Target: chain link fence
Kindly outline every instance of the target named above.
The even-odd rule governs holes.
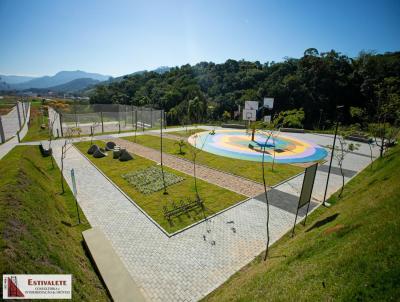
[[[26,120],[26,117],[28,113],[29,108],[29,104],[26,102],[17,102],[10,112],[4,115],[0,115],[0,143],[3,143],[18,134],[18,133],[22,128]]]
[[[156,128],[161,126],[161,119],[165,127],[165,114],[163,110],[157,110],[152,108],[138,107],[131,105],[107,104],[89,104],[85,105],[77,104],[73,104],[69,106],[55,109],[49,108],[49,123],[53,123],[53,135],[56,137],[64,136],[69,128],[79,128],[81,134],[85,135],[115,132],[138,131],[143,131],[150,128]]]

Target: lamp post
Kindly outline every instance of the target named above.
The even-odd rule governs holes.
[[[335,131],[332,149],[331,154],[330,162],[328,172],[326,184],[323,201],[323,205],[326,206],[327,206],[326,202],[326,198],[329,181],[330,174],[331,170],[332,162],[334,154],[336,140],[339,122],[338,115],[338,110],[344,108],[344,106],[342,105],[340,105],[336,107],[336,122]]]

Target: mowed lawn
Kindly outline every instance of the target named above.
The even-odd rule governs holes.
[[[199,128],[194,128],[196,129],[180,130],[181,131],[165,132],[166,133],[171,134],[182,137],[182,138],[186,138],[196,133],[207,131],[207,130]]]
[[[398,177],[400,166],[400,145],[389,151],[383,159],[379,159],[353,179],[346,186],[341,200],[336,193],[329,201],[333,206],[327,208],[321,207],[311,214],[305,227],[297,225],[296,234],[292,239],[289,233],[272,246],[267,262],[262,261],[262,255],[245,267],[207,297],[204,301],[314,301],[400,301],[400,183]]]
[[[258,182],[262,183],[262,164],[257,162],[234,159],[217,155],[203,151],[197,154],[196,162],[200,164],[234,174]],[[270,186],[274,185],[303,171],[305,169],[297,166],[286,164],[275,164],[273,172],[271,163],[265,163],[265,175],[267,184]],[[193,161],[193,147],[185,140],[185,146],[182,148],[183,154],[179,154],[179,147],[176,140],[164,138],[163,141],[163,152]],[[141,144],[148,147],[160,150],[160,138],[158,137],[147,135],[140,135],[136,137],[124,137],[123,139]],[[172,135],[175,132],[171,132]]]
[[[52,166],[50,157],[42,158],[38,146],[17,146],[4,157],[0,161],[0,274],[72,274],[73,278],[72,301],[110,301],[106,291],[97,275],[85,250],[82,240],[82,231],[90,228],[85,216],[79,208],[82,224],[78,225],[77,212],[75,200],[67,185],[65,194],[61,194],[60,172],[56,165]]]
[[[49,135],[48,120],[47,111],[41,103],[35,102],[31,102],[30,121],[28,131],[26,135],[22,140],[24,142],[32,141],[47,140],[49,139]],[[47,127],[41,128],[42,123]]]
[[[178,183],[167,187],[168,195],[164,195],[162,190],[148,194],[144,194],[140,192],[126,180],[121,176],[127,173],[141,170],[152,166],[156,166],[156,163],[136,155],[133,155],[135,159],[127,162],[121,162],[117,159],[113,159],[112,152],[108,152],[108,156],[103,158],[97,159],[86,153],[90,146],[90,142],[79,142],[74,145],[93,163],[141,207],[141,208],[169,233],[177,231],[197,221],[203,219],[203,214],[200,210],[196,213],[192,211],[189,216],[184,214],[178,218],[174,218],[172,226],[164,217],[163,210],[163,206],[167,206],[171,210],[173,201],[178,204],[180,200],[189,198],[194,201],[195,195],[194,179],[193,177],[169,168],[165,167],[165,171],[175,174],[184,178],[184,180]],[[208,215],[218,212],[247,198],[244,196],[201,180],[197,179],[198,190],[200,196],[204,202],[206,209],[205,214]],[[105,147],[105,142],[101,141],[94,141],[93,143],[101,147]]]

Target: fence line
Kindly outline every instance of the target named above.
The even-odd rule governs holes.
[[[27,113],[28,115],[29,106],[28,102],[22,102],[18,101],[11,111],[4,115],[0,115],[0,143],[3,143],[18,134],[21,129],[26,121]]]
[[[149,128],[161,127],[161,118],[164,118],[163,125],[165,125],[165,115],[163,110],[158,110],[151,108],[139,107],[131,105],[107,104],[94,104],[92,105],[73,105],[67,108],[59,108],[55,110],[49,106],[49,123],[53,123],[53,135],[56,137],[64,136],[69,128],[79,128],[81,134],[94,134],[111,132],[134,131],[142,131]]]

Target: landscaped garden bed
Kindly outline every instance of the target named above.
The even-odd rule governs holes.
[[[151,166],[147,168],[139,171],[127,173],[122,175],[122,177],[137,188],[141,193],[145,194],[149,194],[163,189],[164,187],[162,171],[160,167]],[[182,181],[184,180],[184,178],[169,172],[165,171],[164,176],[165,184],[167,187]]]
[[[131,173],[139,172],[152,167],[159,168],[155,162],[148,160],[137,155],[134,155],[134,159],[126,162],[122,162],[113,158],[110,151],[106,157],[100,158],[94,158],[86,153],[90,146],[90,142],[79,142],[74,145],[101,171],[108,177],[122,190],[144,211],[162,227],[169,233],[173,233],[198,221],[204,218],[202,211],[194,211],[187,215],[182,215],[172,218],[171,223],[166,219],[163,211],[164,207],[170,208],[174,203],[178,203],[182,200],[192,199],[196,198],[194,178],[191,176],[164,166],[164,171],[182,178],[180,182],[168,186],[167,189],[168,194],[164,195],[164,190],[160,190],[150,193],[142,193],[137,187],[133,185],[122,176]],[[201,180],[197,178],[197,185],[199,194],[204,204],[205,210],[205,215],[211,215],[237,203],[247,198],[246,197],[236,193]],[[93,143],[101,147],[105,147],[105,142],[101,141],[93,141]]]

